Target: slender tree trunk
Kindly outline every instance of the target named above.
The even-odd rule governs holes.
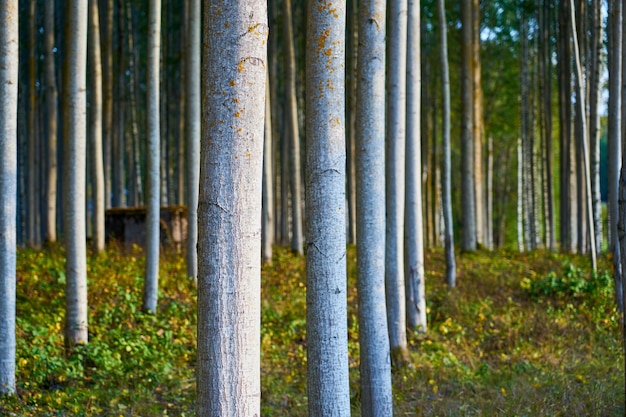
[[[98,5],[97,0],[89,0],[89,38],[90,82],[90,121],[89,126],[91,142],[92,160],[92,184],[94,208],[94,224],[93,245],[96,252],[104,251],[105,245],[105,199],[102,139],[102,75]]]
[[[385,173],[384,160],[379,156],[384,154],[385,144],[385,63],[386,1],[365,0],[360,5],[359,18],[358,85],[356,105],[356,155],[357,239],[357,261],[359,309],[361,390],[362,403],[361,410],[363,416],[392,416],[392,395],[389,338],[386,316],[384,251],[385,253]]]
[[[486,224],[486,237],[485,241],[488,249],[493,250],[494,248],[494,241],[493,237],[494,233],[493,228],[493,139],[490,135],[487,140],[487,164],[486,193],[487,191],[486,200],[486,216],[485,220]]]
[[[422,197],[422,174],[420,133],[421,127],[420,110],[421,88],[420,25],[420,9],[421,5],[419,0],[408,0],[408,16],[407,23],[408,31],[407,54],[407,96],[406,169],[405,231],[405,274],[407,323],[410,329],[418,329],[423,332],[427,331],[425,290]]]
[[[55,41],[54,33],[55,25],[54,16],[55,6],[54,2],[45,2],[44,7],[44,77],[46,110],[47,138],[48,144],[47,149],[48,153],[47,162],[47,190],[46,240],[52,243],[57,241],[57,211],[58,167],[57,135],[58,123],[58,92],[56,82],[56,75],[54,55]]]
[[[582,145],[584,178],[585,186],[587,218],[590,240],[590,253],[592,268],[594,272],[596,269],[596,254],[594,225],[592,204],[591,181],[589,165],[588,132],[586,125],[586,115],[583,98],[584,97],[582,75],[582,71],[580,55],[578,45],[578,40],[576,28],[576,20],[574,8],[574,0],[570,0],[571,15],[572,40],[574,51],[576,70],[575,76],[576,82],[576,87],[578,91],[578,98],[577,102],[578,110],[581,116],[582,126]]]
[[[87,1],[74,0],[66,3],[65,65],[63,69],[64,111],[64,138],[66,146],[64,150],[64,230],[66,250],[66,321],[65,329],[66,345],[70,351],[73,345],[88,343],[87,306],[87,288],[85,195],[86,143],[87,134],[86,119],[86,74],[87,52],[87,24],[88,18]]]
[[[620,311],[624,313],[624,305],[622,295],[622,288],[623,284],[620,254],[620,243],[618,237],[619,208],[618,197],[619,174],[621,158],[621,119],[622,47],[622,0],[611,0],[609,6],[609,51],[608,55],[609,81],[608,124],[608,189],[609,245],[613,258],[615,288],[616,292],[616,300]]]
[[[150,0],[149,7],[149,18],[147,94],[148,99],[147,124],[148,139],[147,160],[147,190],[146,200],[147,204],[146,225],[146,266],[143,299],[143,307],[145,311],[156,313],[158,290],[160,231],[159,226],[160,219],[159,182],[160,152],[159,93],[159,68],[161,44],[161,0]]]
[[[602,206],[600,186],[600,137],[601,133],[599,108],[601,88],[601,76],[603,69],[601,58],[603,33],[602,30],[601,1],[597,0],[593,0],[591,4],[591,13],[592,25],[590,29],[591,33],[591,60],[589,69],[591,73],[588,77],[589,99],[589,117],[590,157],[590,167],[592,198],[593,219],[595,236],[590,235],[590,239],[595,239],[596,254],[600,253],[602,246]]]
[[[117,131],[115,137],[113,167],[114,172],[113,183],[114,190],[113,201],[113,206],[118,207],[126,207],[126,196],[125,145],[125,113],[127,105],[126,100],[126,58],[124,44],[125,35],[124,22],[124,5],[122,1],[118,0],[118,41],[117,86],[117,102],[115,106],[116,126]]]
[[[128,159],[128,170],[131,175],[128,182],[129,192],[128,201],[131,206],[143,205],[143,189],[140,158],[139,143],[140,139],[139,134],[137,109],[139,82],[137,69],[139,68],[137,55],[138,55],[135,45],[135,23],[133,17],[132,5],[129,1],[126,5],[127,36],[129,59],[129,88],[130,120],[130,129],[128,132],[126,144]]]
[[[385,255],[387,316],[393,365],[401,365],[408,362],[408,353],[406,333],[406,316],[404,266],[404,218],[405,196],[405,147],[406,125],[406,84],[407,0],[391,0],[387,3],[388,9],[387,59],[386,150],[386,248]]]
[[[30,0],[28,4],[28,45],[29,57],[27,63],[28,80],[27,89],[28,98],[27,106],[28,155],[28,186],[27,190],[28,202],[28,245],[35,248],[39,248],[41,244],[39,227],[38,223],[39,219],[39,208],[40,202],[38,196],[40,188],[38,179],[39,167],[37,154],[39,150],[38,143],[37,120],[37,72],[37,39],[38,32],[36,18],[36,0]]]
[[[289,141],[289,178],[291,189],[291,209],[292,231],[291,246],[292,250],[299,254],[303,254],[302,213],[302,206],[301,201],[302,197],[301,184],[300,149],[300,142],[298,122],[296,87],[296,58],[293,44],[294,40],[291,7],[291,0],[284,0],[283,4],[284,38],[285,64],[285,126],[287,130],[287,137]]]
[[[17,225],[16,221],[17,211],[17,130],[19,53],[18,0],[7,0],[0,3],[0,21],[4,23],[0,31],[0,98],[1,102],[0,111],[0,394],[14,394],[16,389],[16,245]]]
[[[482,245],[486,245],[486,214],[484,188],[483,147],[484,138],[483,113],[483,104],[480,51],[480,0],[471,0],[472,17],[471,20],[471,48],[472,52],[471,57],[471,78],[473,106],[472,116],[473,118],[472,130],[474,159],[473,160],[474,185],[476,224],[476,239],[478,244]]]
[[[261,249],[263,261],[268,264],[272,264],[272,246],[274,242],[274,210],[273,203],[274,199],[273,180],[273,155],[272,150],[273,146],[271,109],[270,80],[268,71],[267,77],[265,111],[263,167],[263,178],[262,203],[263,207],[262,220],[262,245]]]
[[[451,173],[451,148],[450,125],[450,83],[448,57],[446,12],[444,0],[437,0],[438,19],[440,31],[440,45],[442,84],[442,88],[443,148],[442,202],[444,216],[445,230],[444,240],[446,257],[446,279],[448,286],[452,288],[456,286],[456,265],[454,249],[454,240],[452,210]]]
[[[518,138],[517,149],[517,163],[518,167],[517,172],[517,228],[518,248],[520,252],[524,252],[524,206],[523,201],[524,201],[523,178],[524,173],[523,164],[523,150],[521,138]]]
[[[552,250],[556,249],[556,228],[554,202],[554,189],[552,181],[553,171],[552,166],[553,162],[552,141],[552,78],[553,74],[552,65],[552,50],[550,43],[551,24],[552,20],[550,11],[551,9],[550,3],[544,1],[540,11],[542,18],[540,30],[541,30],[541,43],[540,41],[542,67],[543,71],[541,76],[543,80],[542,111],[544,123],[544,135],[545,157],[546,176],[545,178],[547,214],[548,215],[546,227],[548,236],[547,241],[548,248]]]
[[[461,128],[462,132],[461,145],[462,160],[461,164],[462,176],[462,220],[463,226],[462,249],[466,251],[475,251],[477,247],[476,226],[476,208],[474,170],[474,160],[473,113],[474,107],[472,75],[473,71],[472,64],[472,1],[463,1],[461,6],[462,34],[461,59],[462,63],[461,73],[462,81],[461,87],[462,101],[462,115]]]
[[[569,15],[568,7],[569,1],[561,0],[559,4],[559,31],[557,44],[558,48],[558,72],[559,94],[559,123],[560,127],[559,138],[560,168],[560,240],[562,251],[571,252],[573,248],[572,227],[571,219],[572,215],[572,207],[571,203],[572,197],[570,186],[571,169],[570,156],[571,132],[571,77],[570,64],[571,60],[570,39],[570,27],[568,23]]]
[[[197,416],[260,416],[260,249],[262,186],[262,172],[267,40],[267,11],[265,3],[252,0],[244,0],[224,6],[221,0],[204,1],[204,21],[202,59],[202,112],[201,173],[198,216],[199,223],[198,260],[198,329]]]
[[[187,40],[187,49],[188,57],[186,65],[186,97],[187,153],[187,176],[188,180],[187,199],[188,226],[187,233],[187,275],[197,283],[198,205],[198,198],[200,162],[201,114],[200,79],[201,27],[201,0],[189,0],[189,14]]]
[[[347,238],[349,243],[356,244],[356,238],[356,165],[355,161],[356,155],[355,140],[356,130],[356,112],[357,80],[358,42],[358,21],[359,7],[358,0],[346,0],[346,7],[347,11],[346,24],[347,28],[346,37],[346,138],[347,145],[346,154],[346,166],[347,178],[346,185],[348,208],[348,233]]]
[[[306,134],[307,140],[306,151],[307,267],[307,346],[308,396],[309,416],[350,416],[350,408],[347,334],[346,217],[345,186],[346,172],[344,71],[338,70],[345,66],[345,3],[340,2],[331,4],[308,2],[307,9],[306,60],[308,69],[306,76]]]
[[[113,67],[113,29],[114,7],[115,2],[110,0],[103,0],[101,7],[101,16],[103,20],[100,25],[102,32],[101,40],[102,64],[103,106],[102,116],[103,120],[103,157],[105,184],[105,207],[110,209],[111,205],[112,183],[112,153],[113,131],[113,80],[114,76]]]

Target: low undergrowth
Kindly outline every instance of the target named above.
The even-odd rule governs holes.
[[[601,260],[598,274],[590,274],[586,258],[542,252],[526,253],[481,251],[458,256],[458,288],[446,288],[443,253],[436,249],[425,254],[429,328],[426,334],[409,333],[411,366],[393,371],[395,415],[430,416],[519,416],[624,415],[624,369],[618,315],[614,307],[609,258]],[[186,277],[183,256],[165,255],[161,265],[159,309],[155,316],[140,312],[144,262],[140,249],[125,254],[113,249],[89,260],[90,343],[66,358],[63,341],[65,276],[62,248],[49,248],[43,251],[21,250],[18,255],[17,346],[18,396],[0,399],[0,415],[27,416],[194,416],[195,384],[195,287]],[[262,414],[268,416],[307,416],[306,376],[305,261],[286,250],[276,249],[273,264],[262,269]],[[355,250],[349,249],[349,341],[352,415],[360,414],[358,325],[356,302]]]

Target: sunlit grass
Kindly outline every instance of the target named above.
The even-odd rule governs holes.
[[[517,416],[624,415],[624,371],[618,317],[614,307],[610,277],[606,276],[610,261],[601,259],[601,272],[592,278],[586,258],[542,252],[527,254],[482,251],[458,256],[458,288],[451,290],[445,286],[443,253],[437,250],[426,253],[429,333],[408,335],[413,366],[393,371],[395,415],[454,416]],[[0,400],[0,415],[29,416],[119,416],[194,415],[195,385],[195,287],[186,277],[184,257],[171,254],[165,256],[161,264],[159,310],[156,316],[140,312],[144,261],[140,249],[123,254],[114,249],[89,261],[90,342],[69,359],[65,357],[63,341],[65,276],[62,249],[52,247],[42,252],[21,250],[18,261],[18,398]],[[262,278],[262,414],[269,416],[307,416],[306,376],[305,259],[277,248],[272,266],[264,267]],[[349,286],[349,341],[352,414],[360,411],[355,248],[348,249]]]

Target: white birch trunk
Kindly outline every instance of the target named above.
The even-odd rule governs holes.
[[[88,3],[82,0],[74,0],[67,3],[66,9],[67,27],[71,29],[67,31],[63,81],[64,95],[64,137],[66,146],[64,153],[64,229],[66,249],[66,346],[71,349],[72,345],[88,343],[86,246],[85,186],[86,166],[86,142],[87,138],[86,115],[86,82]]]
[[[201,0],[189,0],[189,14],[187,40],[186,85],[186,105],[187,153],[187,179],[188,183],[187,196],[187,218],[188,222],[187,231],[187,276],[197,282],[198,201],[200,165],[201,112],[200,83],[201,55]]]
[[[198,214],[199,228],[198,253],[198,327],[197,412],[199,416],[236,416],[247,417],[260,415],[260,268],[262,173],[267,43],[267,11],[265,2],[242,0],[226,5],[219,0],[206,0],[204,4],[202,64],[202,119],[201,166]]]
[[[423,224],[422,202],[421,127],[421,72],[420,39],[420,0],[408,0],[408,10],[407,75],[407,90],[406,170],[405,231],[405,271],[407,320],[409,328],[424,332],[427,331],[425,294]]]
[[[89,125],[92,156],[92,187],[94,210],[93,247],[96,253],[103,251],[105,247],[105,189],[102,140],[102,73],[98,5],[97,0],[89,0],[89,32],[88,36],[89,44],[90,74],[90,121]]]
[[[147,175],[146,198],[147,207],[146,222],[146,266],[143,299],[143,310],[150,312],[156,312],[158,292],[159,254],[160,239],[159,235],[160,209],[160,190],[159,186],[160,158],[159,81],[161,29],[161,0],[150,0],[149,7],[149,23],[147,85],[147,101],[148,105],[147,118],[148,145],[147,150]]]
[[[444,222],[444,241],[446,257],[446,280],[449,287],[453,288],[456,284],[456,265],[454,249],[454,240],[452,210],[451,183],[451,153],[450,120],[450,83],[448,57],[446,12],[444,0],[438,0],[437,4],[439,28],[440,28],[440,41],[442,77],[442,112],[443,142],[442,146],[443,158],[442,193],[442,207]]]
[[[407,8],[407,0],[391,0],[388,4],[388,13],[389,29],[387,39],[387,60],[386,149],[386,214],[387,212],[385,261],[386,267],[386,289],[387,315],[392,355],[392,360],[398,359],[400,363],[408,359],[406,331],[406,307],[404,269],[404,216],[405,194],[406,94]]]
[[[591,186],[590,167],[588,131],[586,125],[586,116],[584,100],[580,99],[577,102],[577,109],[580,113],[582,126],[582,137],[583,169],[585,187],[587,220],[590,239],[589,238],[590,248],[590,254],[593,272],[596,270],[596,254],[594,225],[593,215]],[[585,97],[583,89],[582,71],[576,26],[576,21],[574,5],[574,0],[570,0],[572,40],[574,51],[575,64],[576,72],[575,71],[576,86],[579,98]]]
[[[592,24],[590,29],[591,33],[591,64],[589,69],[592,73],[588,75],[589,103],[590,166],[594,230],[595,234],[588,237],[595,240],[596,252],[598,256],[602,247],[602,206],[600,184],[600,141],[601,137],[600,114],[601,84],[601,75],[604,70],[601,57],[602,51],[602,42],[603,38],[601,8],[601,1],[597,0],[593,0],[590,5],[591,9],[591,20]]]
[[[19,41],[18,20],[18,0],[5,0],[0,3],[0,21],[4,23],[0,31],[0,208],[0,394],[14,394],[16,379],[15,371],[16,343],[15,317],[16,313],[16,269],[17,163],[17,130]]]
[[[392,393],[389,337],[386,316],[384,255],[385,251],[385,168],[384,164],[385,140],[385,67],[386,1],[367,0],[360,3],[359,22],[358,79],[356,107],[356,155],[357,259],[359,317],[361,412],[362,416],[392,416]]]
[[[345,2],[331,3],[308,2],[307,8],[306,60],[308,69],[306,76],[306,131],[307,135],[306,158],[306,198],[307,274],[307,331],[308,407],[310,416],[350,416],[350,404],[347,335],[346,218],[345,184],[346,168],[344,85],[345,79]]]

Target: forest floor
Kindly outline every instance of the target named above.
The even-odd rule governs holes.
[[[507,251],[457,254],[458,287],[451,290],[445,285],[443,252],[436,250],[426,252],[426,284],[429,328],[427,334],[409,334],[412,366],[393,371],[395,416],[624,416],[624,365],[618,316],[614,307],[610,259],[601,258],[599,274],[591,275],[587,258],[543,252],[521,254]],[[18,330],[18,396],[0,399],[0,416],[192,416],[195,393],[195,288],[185,277],[184,258],[173,255],[164,256],[161,266],[159,312],[152,316],[140,312],[144,261],[140,250],[122,254],[114,249],[89,260],[90,343],[65,358],[63,340],[65,275],[62,249],[54,248],[41,251],[21,250],[18,254],[17,320]],[[305,260],[277,248],[272,266],[264,267],[262,286],[262,414],[266,416],[306,416]],[[358,323],[356,305],[355,249],[349,248],[349,347],[352,415],[360,415]]]

